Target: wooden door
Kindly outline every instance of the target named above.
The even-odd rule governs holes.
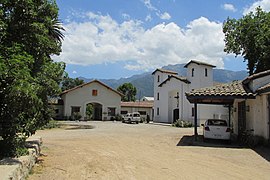
[[[240,102],[238,104],[238,135],[239,135],[243,134],[241,133],[246,130],[246,102],[244,101]]]

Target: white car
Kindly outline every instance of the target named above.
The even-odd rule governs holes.
[[[127,113],[122,119],[123,124],[125,122],[131,123],[134,122],[137,124],[140,122],[141,118],[140,117],[140,113],[138,112],[135,112],[131,113]]]
[[[207,119],[203,125],[202,123],[203,129],[203,134],[204,140],[209,139],[217,139],[226,140],[230,140],[231,130],[229,126],[228,125],[226,120],[216,119]]]

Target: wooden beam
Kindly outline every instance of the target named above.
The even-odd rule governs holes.
[[[195,141],[197,141],[197,135],[198,137],[197,128],[197,119],[198,121],[197,114],[197,103],[195,100],[194,107],[194,133]]]

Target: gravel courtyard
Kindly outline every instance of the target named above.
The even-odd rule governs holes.
[[[91,125],[95,128],[89,129],[78,129],[74,126],[67,126],[62,128],[38,131],[37,135],[42,137],[43,141],[42,154],[37,164],[29,176],[28,180],[42,179],[46,180],[73,179],[140,179],[201,179],[269,179],[270,175],[270,164],[269,159],[263,157],[257,152],[250,149],[231,147],[227,145],[220,145],[216,147],[208,143],[196,146],[189,145],[184,138],[193,134],[193,128],[176,128],[167,126],[150,124],[124,124],[120,122],[78,122],[77,125]],[[199,129],[200,134],[202,129]]]

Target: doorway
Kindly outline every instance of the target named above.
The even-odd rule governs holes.
[[[246,128],[246,102],[244,101],[240,102],[238,104],[238,137],[240,137],[244,130],[245,132]]]
[[[179,118],[179,108],[177,108],[173,110],[173,123],[177,121]]]
[[[269,93],[267,98],[268,102],[268,107],[267,105],[268,111],[268,143],[270,146],[270,96]]]
[[[86,108],[86,112],[87,118],[95,120],[102,120],[102,104],[96,103],[95,102],[87,104]]]

